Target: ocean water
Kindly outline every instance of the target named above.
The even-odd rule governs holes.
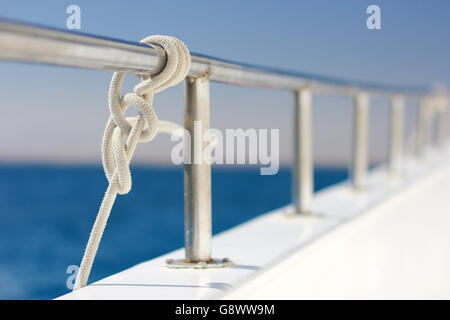
[[[0,165],[0,299],[51,299],[71,291],[66,286],[68,275],[65,271],[69,265],[79,265],[90,231],[107,184],[102,168],[97,166]],[[133,185],[132,191],[127,195],[118,196],[101,243],[89,281],[95,281],[146,260],[183,246],[183,173],[182,168],[132,167]],[[273,209],[290,203],[290,172],[287,168],[281,169],[277,175],[260,177],[258,168],[214,168],[212,192],[213,202],[213,233],[218,233]],[[347,178],[347,170],[338,168],[317,168],[315,172],[315,189],[318,190]]]

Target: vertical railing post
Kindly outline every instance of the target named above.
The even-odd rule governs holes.
[[[430,132],[429,124],[430,112],[429,108],[430,104],[429,97],[427,96],[423,96],[420,98],[419,105],[418,125],[417,142],[417,154],[420,158],[425,155],[425,151],[429,142],[429,130]]]
[[[442,148],[446,146],[448,141],[447,142],[449,131],[448,133],[449,110],[448,103],[448,99],[445,95],[441,95],[439,98],[439,102],[438,125],[438,145]]]
[[[191,163],[185,163],[184,169],[185,207],[185,248],[186,260],[189,262],[205,262],[211,260],[211,245],[212,229],[211,225],[212,221],[211,214],[211,167],[202,158],[202,151],[204,146],[203,137],[203,133],[210,128],[210,80],[206,77],[193,78],[189,77],[186,79],[185,94],[185,116],[184,125],[186,130],[190,133],[191,140],[190,147]],[[198,150],[200,145],[202,150]]]
[[[403,95],[395,95],[391,98],[390,113],[390,127],[389,146],[388,163],[389,171],[392,173],[396,173],[399,168],[399,163],[402,156],[403,146],[403,134],[404,112],[404,105],[405,103]]]
[[[369,107],[369,98],[367,94],[363,92],[356,93],[354,100],[354,113],[353,156],[353,164],[352,169],[353,185],[356,190],[360,190],[364,187],[365,183],[368,166],[368,129],[369,121],[368,123]]]
[[[294,130],[294,164],[292,180],[292,184],[293,204],[297,213],[310,213],[313,195],[313,172],[312,139],[312,117],[311,102],[312,104],[311,90],[309,86],[305,86],[295,92],[294,117],[294,122],[293,126]]]

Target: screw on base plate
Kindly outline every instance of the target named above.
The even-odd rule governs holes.
[[[222,259],[212,259],[208,261],[204,261],[192,262],[187,260],[181,259],[166,259],[166,267],[174,269],[184,269],[188,268],[195,269],[222,268],[234,266],[234,263],[228,258],[224,258]]]

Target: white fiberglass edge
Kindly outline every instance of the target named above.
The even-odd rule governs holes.
[[[94,283],[75,292],[64,295],[58,299],[258,299],[339,298],[387,298],[450,297],[450,232],[446,231],[450,226],[450,197],[445,196],[445,192],[450,193],[450,154],[446,151],[430,150],[428,156],[421,160],[405,159],[399,175],[394,177],[381,167],[371,170],[367,180],[367,188],[362,192],[355,192],[349,182],[337,184],[314,194],[313,209],[316,215],[299,217],[292,214],[293,208],[289,206],[273,211],[215,236],[212,243],[213,257],[229,257],[236,265],[230,268],[200,270],[186,269],[170,269],[165,266],[166,259],[184,258],[184,250],[180,249],[138,265]]]

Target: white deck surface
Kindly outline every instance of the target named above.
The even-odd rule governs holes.
[[[236,265],[230,268],[202,270],[181,269],[177,270],[165,268],[165,259],[170,258],[182,258],[185,253],[182,249],[143,263],[64,296],[60,299],[262,299],[367,298],[450,298],[450,155],[434,151],[423,161],[406,161],[399,176],[391,177],[381,167],[371,172],[367,189],[363,192],[354,192],[348,183],[339,184],[319,192],[314,199],[314,210],[322,216],[301,217],[293,216],[291,207],[286,207],[264,215],[214,237],[213,242],[213,257],[229,257]]]

